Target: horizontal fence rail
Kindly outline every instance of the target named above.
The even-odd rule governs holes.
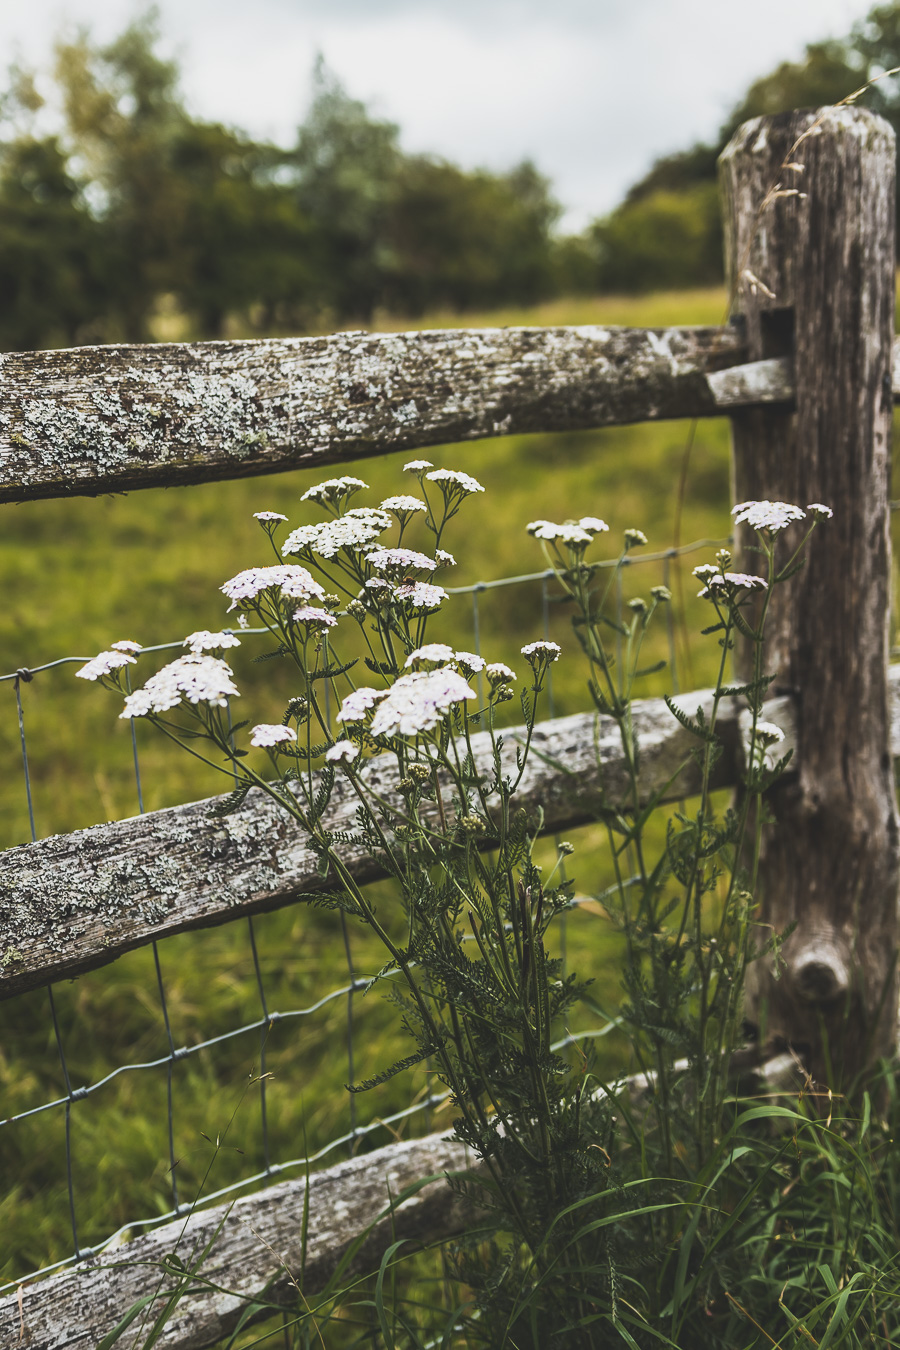
[[[296,824],[271,800],[254,790],[241,807],[226,817],[213,816],[210,809],[225,798],[209,799],[26,844],[0,853],[0,922],[4,935],[0,966],[0,997],[4,998],[104,965],[127,951],[164,937],[290,904],[300,894],[329,890]],[[627,805],[627,775],[617,726],[612,718],[580,714],[538,723],[514,806],[543,810],[545,831],[561,831],[595,818],[601,808]],[[633,721],[641,756],[641,786],[645,799],[668,784],[661,800],[675,801],[698,790],[698,769],[689,753],[695,742],[661,698],[634,702]],[[730,702],[720,710],[718,727],[726,750],[716,768],[715,787],[733,786],[739,770],[739,708]],[[339,777],[324,824],[330,830],[352,829],[359,799]],[[377,756],[365,768],[372,789],[402,812],[403,801]],[[784,729],[787,749],[793,745],[794,702],[788,697],[768,701],[764,715]],[[343,859],[356,880],[367,883],[382,876],[376,862],[361,849],[347,849]],[[900,665],[890,668],[892,755],[900,759]],[[490,734],[483,732],[472,737],[476,762],[483,773],[491,767]],[[711,708],[711,690],[678,696],[677,705],[690,713]],[[515,775],[515,754],[522,732],[504,732],[503,762],[507,772]]]
[[[738,327],[646,329],[588,326],[582,327],[485,329],[393,334],[346,333],[319,338],[97,347],[0,356],[0,502],[100,493],[253,476],[433,445],[529,432],[560,432],[640,421],[713,415],[738,406],[791,399],[790,364],[768,360],[740,370],[747,349]]]
[[[296,1304],[301,1265],[305,1205],[310,1239],[302,1285],[307,1296],[322,1289],[355,1238],[372,1228],[349,1269],[370,1270],[392,1241],[454,1237],[472,1217],[443,1180],[444,1173],[464,1171],[470,1161],[464,1146],[436,1135],[394,1144],[309,1176],[276,1184],[255,1195],[194,1213],[132,1240],[120,1249],[87,1258],[71,1270],[0,1299],[0,1346],[45,1350],[93,1350],[140,1299],[156,1298],[147,1310],[146,1327],[151,1327],[178,1275],[173,1266],[163,1269],[174,1253],[188,1267],[212,1241],[214,1246],[197,1279],[155,1345],[180,1350],[202,1350],[233,1330],[250,1302],[264,1290],[269,1307]],[[392,1208],[401,1192],[437,1175],[401,1205]],[[131,1345],[142,1321],[138,1316],[122,1343]]]
[[[331,890],[335,884],[318,876],[317,861],[296,823],[265,794],[254,790],[240,808],[221,818],[210,813],[222,797],[158,811],[9,849],[0,855],[0,921],[5,949],[0,958],[0,997],[6,997],[104,965],[130,949],[194,928],[206,927],[293,902],[298,894]],[[629,781],[618,728],[613,718],[580,714],[539,723],[513,808],[542,809],[545,831],[562,830],[596,818],[601,805],[618,810],[629,801]],[[673,779],[664,799],[674,801],[699,789],[699,769],[690,756],[693,740],[661,699],[633,703],[633,723],[641,754],[641,785],[646,797]],[[353,830],[360,800],[344,778],[339,776],[322,826],[333,831]],[[370,789],[402,815],[406,809],[384,756],[368,762],[364,775]],[[726,751],[717,769],[717,786],[728,786],[736,775],[737,710],[718,720]],[[341,854],[350,873],[362,884],[382,877],[378,863],[363,850],[347,847]],[[493,756],[489,732],[471,737],[477,768],[482,774],[492,770]],[[503,768],[516,778],[516,751],[523,738],[521,729],[503,732]],[[679,705],[693,715],[699,706],[709,715],[712,691],[679,696]],[[774,719],[781,704],[766,713]]]

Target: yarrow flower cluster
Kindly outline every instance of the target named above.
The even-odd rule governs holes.
[[[415,650],[408,655],[404,663],[404,669],[419,669],[424,665],[457,666],[468,677],[484,670],[486,664],[483,658],[474,653],[455,651],[449,645],[441,643],[431,643]]]
[[[380,510],[391,512],[402,518],[418,512],[425,512],[427,508],[425,503],[418,498],[403,494],[389,497],[382,501]]]
[[[337,721],[352,724],[363,722],[371,710],[385,695],[387,691],[383,690],[377,690],[367,687],[362,687],[353,691],[344,698],[336,718]]]
[[[418,551],[402,547],[398,548],[378,548],[367,555],[367,562],[376,572],[397,573],[412,571],[426,571],[433,574],[437,567],[437,561]]]
[[[774,748],[785,740],[783,729],[770,721],[758,720],[754,731],[751,724],[744,723],[745,749],[749,760],[755,767],[770,770],[775,768],[777,760]]]
[[[453,705],[476,696],[461,674],[444,666],[434,671],[418,671],[399,677],[378,704],[371,723],[371,733],[376,736],[416,736],[436,727]]]
[[[739,573],[729,571],[721,572],[718,567],[712,564],[703,564],[693,569],[693,574],[705,584],[698,594],[701,598],[710,598],[725,590],[742,590],[751,591],[756,589],[765,590],[769,586],[765,579],[755,574]]]
[[[400,584],[394,591],[394,597],[399,601],[415,609],[430,611],[438,609],[443,601],[447,596],[447,592],[439,586],[420,582]]]
[[[277,512],[269,511],[254,512],[252,516],[263,524],[283,521],[287,521],[287,516]]]
[[[429,481],[437,483],[446,496],[453,495],[465,496],[484,491],[483,486],[473,477],[462,472],[445,469],[435,469],[425,474],[425,478]]]
[[[204,702],[212,706],[225,707],[229,696],[239,696],[239,691],[231,679],[233,672],[224,660],[201,654],[189,654],[175,660],[148,679],[144,687],[127,696],[121,718],[127,719],[166,711],[179,705],[184,699],[193,704]]]
[[[485,674],[490,684],[495,685],[517,680],[517,674],[506,664],[499,662],[487,664],[485,668]]]
[[[293,729],[287,726],[278,724],[258,724],[252,728],[250,744],[255,747],[271,748],[283,744],[297,742],[297,734]]]
[[[325,751],[325,760],[332,762],[352,763],[360,754],[359,748],[347,739],[341,739]]]
[[[94,681],[111,674],[113,670],[130,665],[136,664],[136,659],[129,649],[124,651],[124,647],[140,649],[136,644],[122,642],[114,644],[112,649],[99,653],[76,672],[76,676],[84,679]]]
[[[220,587],[221,591],[232,601],[229,611],[242,605],[242,601],[253,603],[263,592],[278,589],[285,598],[300,599],[320,598],[325,594],[324,589],[305,568],[295,565],[275,565],[267,567],[257,567],[245,569]]]
[[[521,653],[533,667],[554,662],[558,659],[561,653],[561,647],[556,642],[540,640],[526,645],[521,648]]]
[[[235,634],[228,632],[211,632],[207,630],[201,630],[191,634],[184,639],[183,646],[196,654],[208,651],[222,650],[241,646],[240,640]]]
[[[575,521],[570,521],[560,524],[541,519],[530,522],[527,527],[527,533],[540,540],[547,542],[560,542],[577,549],[585,547],[590,544],[597,533],[606,532],[609,527],[601,518],[587,516]]]
[[[537,520],[529,523],[527,527],[527,532],[537,539],[549,542],[561,542],[572,547],[585,547],[593,541],[593,533],[574,522],[559,524],[544,520]]]
[[[352,552],[358,552],[376,541],[381,533],[393,524],[390,514],[375,508],[355,508],[334,519],[320,523],[301,526],[291,532],[282,546],[282,556],[290,556],[296,554],[316,554],[325,559],[331,559],[343,549]]]
[[[367,488],[368,484],[358,478],[350,476],[341,477],[327,480],[308,489],[301,497],[301,501],[314,501],[321,504],[331,504],[349,496],[362,489]]]
[[[448,644],[440,643],[429,643],[409,653],[404,663],[404,669],[413,668],[417,669],[424,664],[446,664],[452,661],[455,654],[453,649]]]
[[[783,502],[761,501],[749,501],[735,505],[731,513],[736,524],[747,523],[755,530],[777,533],[785,529],[792,523],[804,519],[806,513],[798,506]]]
[[[295,623],[304,624],[311,628],[329,628],[337,626],[337,620],[334,615],[327,610],[318,607],[304,606],[293,612],[292,618]]]

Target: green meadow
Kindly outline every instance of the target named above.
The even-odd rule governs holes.
[[[169,1125],[179,1199],[187,1202],[265,1169],[264,1111],[270,1163],[312,1154],[354,1126],[346,1082],[375,1074],[404,1051],[394,1012],[377,990],[352,996],[352,1065],[347,1061],[348,996],[335,996],[313,1013],[276,1020],[265,1038],[266,1087],[254,1081],[261,1068],[260,1030],[246,1031],[162,1068],[128,1070],[70,1108],[70,1150],[79,1241],[90,1246],[121,1226],[168,1211],[172,1201]],[[372,489],[355,500],[367,505],[416,486],[401,474],[406,453],[329,469],[172,490],[1,508],[0,674],[74,655],[85,658],[123,637],[151,646],[228,623],[219,585],[244,567],[271,561],[253,511],[280,510],[294,525],[316,516],[299,499],[308,486],[339,470],[363,477]],[[434,464],[473,473],[487,490],[468,500],[445,540],[459,565],[442,582],[457,588],[542,571],[542,548],[524,532],[529,519],[600,515],[609,523],[608,556],[614,555],[628,526],[644,530],[650,554],[690,540],[723,539],[729,532],[728,423],[661,423],[566,435],[511,437],[427,451]],[[130,727],[112,694],[75,678],[76,664],[41,672],[21,688],[37,835],[46,836],[137,813]],[[72,1087],[96,1083],[121,1065],[153,1062],[169,1052],[154,953],[144,949],[55,990],[55,1009]],[[0,1206],[0,1274],[6,1280],[71,1254],[64,1110],[60,1106],[0,1128],[0,1170],[7,1180]],[[263,1017],[248,923],[244,921],[162,942],[157,953],[173,1044],[192,1047]],[[268,1014],[305,1009],[348,982],[348,950],[358,979],[377,970],[381,956],[360,932],[344,932],[336,915],[297,905],[253,920],[253,934]],[[484,656],[521,666],[518,647],[547,633],[565,648],[553,675],[552,708],[558,715],[587,708],[584,673],[565,611],[537,582],[523,582],[478,594],[479,641]],[[65,1095],[48,993],[41,991],[0,1005],[0,1093],[6,1118]],[[604,323],[647,325],[722,322],[725,293],[712,290],[629,299],[582,300],[472,317],[436,315],[416,327]],[[675,648],[681,689],[712,683],[717,647],[696,637],[705,620],[690,568],[714,552],[707,546],[678,564],[636,563],[625,570],[622,603],[667,578],[675,596],[671,626],[659,622],[648,656],[664,658]],[[593,999],[568,1030],[597,1032],[617,1003],[619,935],[602,906],[588,900],[566,919],[564,939],[569,967],[594,978]],[[152,810],[227,790],[227,782],[137,725],[144,808]],[[2,683],[0,821],[4,848],[30,838],[13,684]],[[240,717],[275,721],[291,691],[288,673],[251,662],[260,649],[249,638],[233,663],[243,695]],[[357,1125],[383,1120],[428,1095],[429,1077],[422,1068],[354,1099]],[[581,830],[569,870],[581,897],[599,893],[609,872],[599,832]],[[473,649],[473,596],[454,596],[430,626],[429,638]],[[430,1123],[423,1112],[332,1150],[323,1161],[334,1161]],[[610,1073],[624,1065],[624,1043],[614,1032],[597,1041],[600,1070]],[[643,694],[657,695],[673,687],[671,670],[651,677]],[[381,915],[399,924],[386,891],[377,896]],[[676,527],[676,486],[685,473],[684,511]],[[554,844],[547,841],[540,861],[552,865]],[[430,1126],[448,1123],[438,1108]]]

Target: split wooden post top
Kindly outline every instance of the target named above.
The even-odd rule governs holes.
[[[732,417],[735,502],[765,499],[829,505],[835,516],[816,529],[804,569],[776,593],[770,613],[767,670],[778,674],[770,694],[790,691],[797,700],[798,773],[769,794],[778,829],[766,833],[759,880],[760,920],[778,932],[797,924],[784,946],[785,971],[777,980],[770,960],[751,965],[747,1012],[769,1045],[793,1045],[818,1081],[847,1085],[856,1070],[893,1047],[897,1021],[898,821],[888,735],[887,684],[890,565],[889,519],[891,380],[895,274],[895,137],[887,122],[864,110],[844,106],[757,119],[740,127],[720,159],[729,275],[752,360],[788,355],[794,358],[795,410],[744,410]],[[760,570],[752,533],[745,524],[737,530],[736,566],[743,571]],[[749,651],[737,653],[738,674],[748,675]],[[783,550],[800,537],[797,525],[781,536]]]

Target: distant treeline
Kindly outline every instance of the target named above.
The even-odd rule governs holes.
[[[15,69],[0,105],[0,348],[9,350],[102,341],[147,340],[161,304],[185,317],[191,334],[215,339],[235,317],[243,331],[273,332],[370,321],[376,309],[412,316],[429,311],[534,302],[586,284],[571,273],[584,260],[553,235],[559,212],[548,182],[527,162],[504,174],[464,170],[436,158],[402,152],[397,126],[375,119],[318,64],[312,105],[290,148],[258,142],[239,131],[192,117],[181,98],[177,66],[161,57],[153,15],[138,20],[111,45],[98,49],[85,37],[56,45],[55,90],[63,121],[58,134],[39,133],[49,120],[33,74]]]
[[[739,122],[756,114],[837,102],[880,71],[900,64],[900,3],[878,8],[846,40],[810,45],[802,61],[786,64],[752,86],[714,142],[659,160],[613,213],[573,238],[556,233],[560,210],[548,182],[529,161],[505,173],[463,170],[438,158],[404,153],[396,125],[374,118],[363,104],[348,96],[320,62],[311,107],[290,148],[256,141],[238,130],[192,117],[181,97],[177,65],[161,57],[154,15],[139,19],[108,47],[96,47],[87,36],[57,44],[54,76],[59,128],[52,130],[33,74],[14,68],[0,100],[0,349],[9,350],[96,342],[148,340],[161,308],[177,311],[192,336],[218,338],[234,327],[260,333],[370,323],[376,310],[413,317],[428,312],[530,304],[562,294],[635,291],[712,284],[722,277],[721,229],[715,177],[716,157]],[[900,82],[893,76],[870,89],[865,100],[900,129]]]

